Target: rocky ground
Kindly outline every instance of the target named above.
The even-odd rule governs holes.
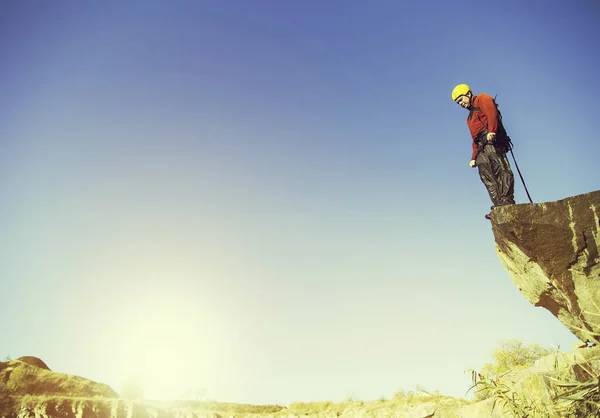
[[[56,373],[40,366],[41,360],[30,357],[0,363],[0,418],[89,418],[93,417],[108,418],[336,418],[481,418],[510,417],[511,406],[498,401],[493,409],[495,395],[488,399],[478,402],[421,392],[399,399],[368,402],[352,401],[341,403],[330,403],[296,404],[289,406],[261,406],[229,404],[212,402],[147,402],[122,399],[108,386],[79,377]],[[536,405],[548,411],[557,388],[549,377],[559,377],[564,381],[586,380],[590,378],[585,370],[600,370],[600,347],[575,348],[567,353],[555,353],[539,360],[530,369],[512,371],[497,382],[501,388],[506,388],[510,396],[517,396],[525,406],[535,409]]]

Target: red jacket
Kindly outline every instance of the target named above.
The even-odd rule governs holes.
[[[475,141],[481,132],[486,129],[490,132],[496,133],[498,126],[498,112],[492,97],[489,94],[481,93],[478,95],[472,97],[472,103],[470,112],[467,118],[467,122],[473,142],[472,143],[472,161],[476,158],[478,151]]]

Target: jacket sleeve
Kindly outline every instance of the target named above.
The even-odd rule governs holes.
[[[477,156],[478,152],[478,148],[476,143],[473,140],[472,147],[472,155],[471,160],[475,160]]]
[[[482,111],[485,115],[487,119],[487,128],[488,132],[495,133],[497,132],[498,124],[498,113],[492,97],[486,94],[479,94],[479,105]]]

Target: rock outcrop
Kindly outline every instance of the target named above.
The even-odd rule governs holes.
[[[491,218],[497,254],[517,288],[534,305],[547,309],[584,343],[600,343],[600,190],[552,202],[511,205],[497,208],[492,211]]]
[[[119,395],[106,384],[98,383],[82,377],[64,374],[51,371],[41,359],[27,355],[18,359],[0,363],[0,393],[10,396],[41,395],[52,395],[91,398],[96,397],[115,398]]]
[[[0,418],[11,417],[27,417],[28,408],[32,405],[32,416],[45,416],[40,414],[38,405],[42,402],[44,410],[55,411],[46,416],[61,416],[62,410],[68,404],[70,409],[76,411],[77,405],[74,410],[73,403],[78,404],[81,399],[109,400],[118,398],[118,394],[107,385],[95,382],[81,377],[53,372],[41,359],[31,356],[25,356],[18,359],[0,363]],[[36,407],[39,412],[34,412]]]
[[[51,370],[50,369],[46,364],[46,363],[37,357],[31,356],[23,356],[16,359],[16,360],[20,361],[39,368],[47,370]]]
[[[41,359],[31,356],[25,356],[17,359],[0,363],[0,418],[158,418],[222,418],[226,416],[213,411],[214,404],[200,402],[153,402],[135,401],[121,398],[110,386],[77,376],[54,372]],[[273,411],[277,411],[284,407],[273,406],[261,408]],[[218,406],[227,412],[226,404]],[[252,410],[252,406],[246,406],[246,410]]]

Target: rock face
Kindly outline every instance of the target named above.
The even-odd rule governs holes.
[[[55,412],[47,414],[48,417],[55,416],[66,416],[61,414],[61,408],[69,408],[76,412],[82,399],[114,399],[119,396],[107,385],[95,382],[81,377],[58,373],[51,371],[45,363],[39,358],[30,356],[25,356],[18,359],[0,363],[0,418],[26,417],[30,416],[45,417],[40,412],[39,399],[43,399],[43,409]],[[75,401],[64,400],[67,397],[73,398]],[[71,404],[76,404],[74,409]],[[33,411],[29,416],[29,410]]]
[[[48,367],[41,359],[35,357],[27,356],[18,359],[0,363],[0,393],[12,397],[30,395],[50,395],[80,397],[90,398],[97,397],[114,398],[118,397],[117,393],[108,386],[82,377],[53,372]]]
[[[541,306],[548,310],[564,324],[576,336],[583,342],[599,343],[600,337],[600,190],[556,201],[534,204],[522,204],[500,207],[492,211],[491,218],[497,253],[515,285],[534,306]]]

